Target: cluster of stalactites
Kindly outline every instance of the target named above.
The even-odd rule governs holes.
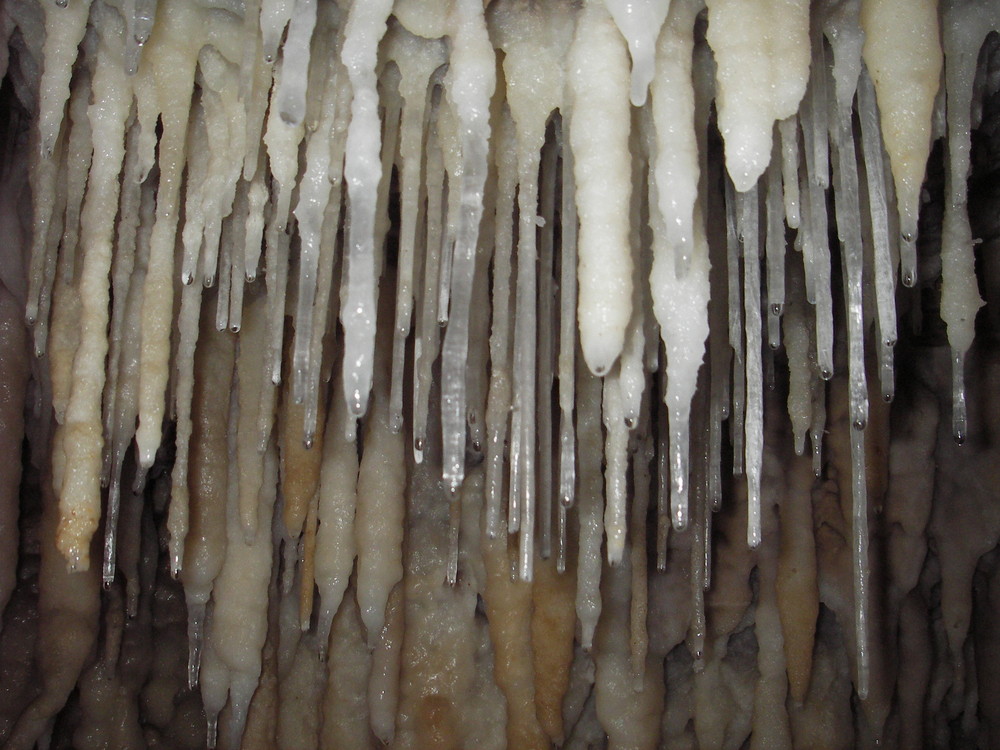
[[[359,603],[368,633],[379,633],[389,592],[400,578],[406,435],[416,465],[433,455],[450,498],[463,491],[470,453],[485,456],[485,536],[515,535],[519,577],[530,581],[536,554],[566,561],[568,512],[579,513],[578,613],[587,645],[596,625],[602,539],[611,564],[623,559],[629,535],[629,464],[637,455],[658,456],[659,560],[664,564],[666,531],[695,524],[708,547],[711,511],[692,515],[689,497],[701,491],[710,510],[722,502],[722,423],[730,420],[735,473],[747,475],[749,546],[760,544],[765,345],[787,348],[790,367],[788,410],[800,454],[808,436],[819,472],[825,416],[823,381],[834,376],[834,299],[828,226],[835,222],[840,246],[850,400],[858,691],[865,696],[867,656],[866,345],[876,352],[881,397],[892,400],[896,287],[917,281],[915,238],[920,186],[933,135],[947,135],[949,164],[944,227],[942,309],[954,360],[954,434],[965,435],[963,364],[979,305],[965,195],[975,66],[980,45],[1000,14],[987,3],[878,0],[815,3],[732,0],[517,2],[466,0],[353,2],[247,0],[243,15],[183,0],[46,0],[38,5],[7,3],[7,23],[37,43],[37,118],[30,174],[34,203],[27,308],[36,354],[48,357],[54,413],[53,480],[60,506],[57,544],[73,568],[86,569],[107,486],[103,579],[114,580],[117,519],[127,452],[134,443],[136,488],[158,457],[166,419],[176,424],[169,520],[171,567],[187,585],[192,635],[191,680],[198,680],[205,605],[214,596],[216,622],[241,617],[228,588],[242,567],[246,586],[268,587],[272,510],[281,484],[281,537],[301,544],[302,623],[310,623],[315,581],[327,630],[357,556]],[[582,399],[599,399],[605,445],[578,444]],[[247,653],[218,655],[233,675],[252,674],[266,628],[259,622]],[[227,700],[246,707],[248,679],[205,691],[211,721]],[[707,435],[690,435],[692,403],[701,372],[709,413]],[[709,158],[713,101],[724,143],[725,176]],[[398,174],[398,231],[389,236],[392,173]],[[458,514],[448,579],[458,577]],[[365,435],[360,469],[354,444],[360,418]],[[691,468],[692,440],[708,468]],[[603,477],[583,466],[604,454]],[[232,456],[228,474],[209,458]]]

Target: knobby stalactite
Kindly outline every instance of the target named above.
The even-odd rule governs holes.
[[[8,0],[2,6],[0,207],[0,740],[4,747],[445,748],[697,748],[995,747],[1000,741],[1000,9],[990,0]]]

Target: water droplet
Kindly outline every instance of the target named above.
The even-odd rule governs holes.
[[[821,368],[820,375],[823,380],[829,380],[833,377],[833,372],[827,368]]]
[[[360,391],[356,390],[352,395],[351,399],[350,408],[351,413],[354,417],[359,418],[363,416],[364,410]]]
[[[853,421],[852,425],[854,429],[860,431],[865,429],[866,425],[866,420],[862,419],[857,419]]]
[[[960,446],[966,442],[966,436],[965,432],[961,431],[955,431],[954,437],[956,444]]]

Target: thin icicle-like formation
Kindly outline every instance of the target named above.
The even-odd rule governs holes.
[[[842,246],[848,341],[848,373],[851,423],[854,429],[863,430],[867,423],[868,411],[867,382],[865,372],[863,291],[863,251],[860,227],[859,188],[853,130],[849,112],[841,113],[834,142],[837,154],[837,167],[835,171],[835,192],[838,233]]]
[[[520,212],[515,304],[512,453],[518,457],[512,460],[510,514],[518,513],[519,519],[510,529],[519,531],[519,574],[522,580],[532,580],[537,495],[536,476],[536,429],[535,420],[537,393],[537,320],[535,316],[537,305],[537,277],[535,240],[536,210],[538,190],[537,178],[539,162],[537,144],[527,144],[523,133],[519,133],[519,208]]]
[[[827,122],[827,70],[822,38],[814,42],[814,58],[809,91],[800,114],[806,145],[806,190],[808,202],[808,218],[803,221],[803,250],[806,278],[806,292],[808,301],[815,306],[816,348],[821,377],[828,381],[833,375],[833,313],[826,199],[826,189],[829,185],[828,131]]]
[[[413,454],[416,463],[422,463],[425,449],[432,367],[437,357],[439,342],[439,329],[436,318],[437,299],[436,290],[442,247],[442,228],[445,187],[445,177],[443,159],[435,132],[430,130],[426,146],[426,190],[427,194],[426,223],[426,240],[424,257],[421,302],[421,314],[418,320],[414,345],[413,384]],[[436,122],[439,107],[437,90],[432,104],[431,123]]]
[[[466,365],[469,343],[469,320],[480,222],[483,210],[483,195],[487,172],[487,156],[490,133],[489,106],[495,87],[495,63],[493,50],[488,37],[481,4],[473,0],[458,0],[452,11],[453,25],[451,59],[445,89],[457,113],[461,133],[462,175],[459,189],[461,197],[451,279],[452,288],[449,320],[442,351],[442,408],[443,476],[447,488],[454,494],[461,485],[465,475]]]
[[[784,342],[789,362],[789,376],[787,408],[793,434],[795,454],[800,456],[804,454],[807,434],[812,420],[812,382],[818,376],[815,372],[815,352],[810,339],[811,328],[805,299],[803,274],[801,262],[792,257],[789,265],[788,290],[788,306],[783,320]]]
[[[65,258],[64,279],[66,283],[73,283],[77,268],[76,258],[78,246],[81,212],[94,149],[92,128],[87,112],[93,94],[90,71],[81,71],[79,75],[80,81],[70,94],[68,105],[68,122],[69,134],[65,141],[66,183],[67,199],[63,222],[64,230],[60,254]]]
[[[103,404],[104,451],[101,484],[109,488],[105,524],[105,555],[103,567],[104,580],[113,577],[116,564],[116,539],[120,501],[121,470],[124,459],[125,445],[117,429],[118,406],[121,399],[119,386],[120,372],[125,365],[122,355],[130,328],[126,328],[126,304],[132,293],[133,281],[141,287],[142,275],[136,264],[136,232],[138,228],[141,188],[138,179],[137,127],[133,122],[126,137],[125,158],[122,175],[117,242],[115,247],[111,275],[112,310],[109,326],[109,348]]]
[[[579,522],[579,547],[577,565],[576,613],[581,625],[581,647],[586,651],[592,649],[594,633],[602,610],[602,598],[600,588],[602,561],[601,549],[604,530],[601,511],[604,500],[604,484],[601,470],[597,462],[589,461],[580,465],[577,505]],[[579,361],[577,369],[578,416],[577,429],[580,453],[591,457],[603,454],[601,431],[601,402],[602,390],[600,380],[592,376],[583,363]]]
[[[559,477],[560,521],[564,520],[565,510],[575,502],[576,488],[576,438],[573,414],[575,401],[576,307],[576,222],[572,156],[569,149],[563,148],[562,153],[562,205],[561,210],[562,228],[560,252],[560,311],[558,368],[560,425]],[[568,117],[563,116],[563,128],[569,127]]]
[[[422,244],[419,240],[418,218],[421,204],[422,151],[428,88],[431,75],[444,61],[444,48],[441,40],[427,40],[414,36],[398,25],[392,27],[388,40],[401,73],[399,89],[403,102],[400,131],[400,226],[399,253],[397,263],[397,291],[395,311],[395,332],[393,346],[390,425],[393,430],[401,430],[403,425],[403,389],[406,342],[410,332],[414,293],[414,266]]]
[[[670,476],[670,449],[669,426],[666,420],[662,419],[665,406],[660,407],[656,438],[656,492],[657,498],[656,521],[656,550],[657,570],[666,571],[669,536],[671,531],[672,517],[670,503],[672,498]],[[661,391],[665,389],[666,369],[662,368],[659,375]]]
[[[879,328],[881,341],[891,347],[896,341],[895,273],[890,242],[887,194],[884,177],[881,136],[878,127],[878,115],[874,88],[867,70],[863,68],[858,84],[858,111],[861,128],[863,155],[868,194],[868,206],[874,244],[875,289]]]
[[[344,397],[347,401],[349,414],[358,419],[365,413],[371,388],[375,340],[376,299],[375,288],[377,282],[374,240],[376,200],[379,181],[383,178],[380,157],[381,131],[376,84],[376,63],[378,43],[385,32],[387,19],[392,7],[392,0],[375,0],[371,2],[354,2],[349,10],[341,56],[353,89],[352,114],[348,131],[344,174],[348,190],[349,204],[346,278],[346,295],[342,301],[341,318],[344,328]]]
[[[181,288],[181,300],[178,321],[179,336],[175,392],[175,406],[177,422],[170,514],[168,522],[171,571],[175,576],[182,571],[185,541],[189,523],[188,459],[193,426],[191,413],[194,384],[194,355],[198,341],[202,302],[202,289],[199,254],[202,243],[203,214],[201,210],[208,170],[207,160],[190,166],[188,172],[185,213],[187,218],[182,235],[185,260],[190,259],[189,275],[182,269],[182,282],[188,282]],[[189,135],[194,149],[208,149],[204,107],[195,106]],[[220,300],[225,291],[220,287]]]
[[[333,190],[329,174],[340,167],[340,150],[334,155],[335,125],[340,107],[345,105],[341,69],[328,70],[318,125],[309,139],[306,149],[306,168],[300,181],[298,202],[294,211],[300,238],[300,258],[298,288],[298,302],[295,317],[296,324],[292,363],[293,392],[295,400],[306,403],[312,412],[306,421],[304,440],[311,441],[315,428],[314,393],[319,381],[320,356],[314,344],[314,326],[325,327],[325,310],[322,318],[318,316],[317,296],[325,293],[318,280],[321,262],[325,269],[333,265],[334,243],[324,244],[324,221]],[[335,194],[339,202],[340,190]]]
[[[849,107],[838,111],[833,131],[835,152],[834,177],[834,192],[838,233],[841,244],[847,325],[851,471],[852,475],[852,561],[857,669],[857,692],[862,701],[868,698],[871,666],[869,638],[869,571],[868,548],[869,543],[865,430],[868,418],[868,398],[865,365],[863,293],[863,255],[859,201],[859,187],[853,125]]]
[[[948,166],[945,177],[945,207],[943,225],[941,263],[942,270],[941,317],[945,322],[953,363],[953,399],[952,432],[958,442],[964,442],[967,432],[964,378],[964,360],[974,338],[977,312],[984,303],[978,291],[972,235],[968,214],[968,176],[970,171],[971,129],[971,106],[975,73],[980,47],[990,29],[1000,28],[1000,10],[990,5],[956,0],[948,4],[944,17],[943,40],[946,54],[945,77],[947,96],[947,150]]]
[[[754,186],[748,192],[738,194],[739,230],[744,256],[744,305],[746,340],[746,378],[745,463],[748,491],[748,513],[747,544],[754,549],[761,543],[761,476],[763,456],[763,384],[760,300],[759,211],[758,187]]]
[[[728,327],[729,344],[733,351],[732,366],[732,380],[731,439],[733,447],[733,475],[738,476],[744,473],[744,432],[746,385],[743,331],[743,311],[741,275],[741,251],[737,225],[737,199],[731,180],[725,178],[726,242],[727,251]]]
[[[780,135],[782,184],[785,213],[785,220],[789,228],[798,229],[800,225],[800,213],[801,209],[798,179],[798,170],[800,157],[799,142],[799,129],[797,116],[793,116],[780,121],[778,125]]]
[[[497,19],[496,29],[499,45],[505,54],[503,66],[508,103],[515,126],[518,180],[517,199],[518,221],[514,323],[508,531],[518,531],[518,575],[523,580],[532,580],[539,483],[538,474],[536,407],[538,400],[538,227],[539,171],[547,121],[551,113],[562,105],[565,85],[563,61],[548,47],[545,59],[539,60],[535,47],[547,48],[539,44],[548,34],[569,44],[571,31],[564,18],[549,8],[535,12],[529,8],[516,7]]]
[[[495,155],[497,162],[498,184],[492,278],[493,321],[490,337],[490,359],[492,364],[487,409],[486,531],[488,537],[494,538],[501,533],[505,444],[507,437],[511,391],[510,360],[511,294],[510,289],[513,234],[512,221],[517,173],[514,143],[514,123],[506,107],[497,126]],[[573,324],[575,330],[575,310]]]
[[[765,252],[767,273],[766,296],[766,313],[768,337],[768,344],[773,351],[780,346],[781,317],[783,313],[785,298],[784,282],[785,278],[785,234],[783,220],[783,206],[781,194],[781,179],[779,170],[777,149],[775,149],[771,164],[765,176],[767,189],[765,198],[766,236]]]
[[[605,431],[605,491],[606,501],[604,517],[604,526],[607,548],[607,560],[610,565],[619,565],[624,553],[628,522],[626,508],[628,455],[628,430],[625,424],[620,382],[620,377],[614,373],[604,379],[602,412]]]
[[[554,307],[555,281],[554,276],[555,228],[558,150],[554,143],[544,147],[541,165],[540,198],[541,237],[539,252],[539,276],[537,309],[538,323],[538,347],[539,355],[536,400],[536,421],[538,436],[538,477],[537,504],[539,553],[546,561],[552,554],[553,468],[553,411],[552,390],[554,382],[555,320]],[[642,387],[636,389],[641,399]]]
[[[857,664],[856,690],[860,699],[864,700],[868,697],[871,665],[870,643],[869,598],[870,567],[869,562],[869,536],[865,436],[864,429],[850,429],[852,474],[852,574],[854,597],[854,618]]]

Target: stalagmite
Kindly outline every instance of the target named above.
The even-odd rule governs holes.
[[[347,417],[346,406],[341,399],[334,399],[328,412],[320,479],[318,515],[319,529],[317,533],[316,578],[320,596],[317,630],[319,634],[321,654],[329,638],[329,632],[348,584],[356,555],[355,533],[354,529],[357,498],[358,458],[356,444],[343,438],[342,425]]]
[[[217,462],[212,459],[228,449],[228,436],[224,426],[229,423],[232,411],[230,398],[218,397],[233,386],[234,360],[234,345],[226,335],[206,329],[202,345],[198,352],[198,376],[193,386],[192,418],[193,426],[189,471],[183,480],[190,491],[191,508],[188,531],[178,561],[171,560],[172,568],[180,570],[188,608],[190,651],[188,670],[189,685],[197,684],[200,655],[203,641],[205,620],[214,581],[221,569],[226,555],[226,510],[231,483],[239,486],[236,476],[224,462]],[[202,327],[209,329],[208,316],[203,316]]]
[[[373,647],[384,622],[386,602],[392,589],[402,576],[402,551],[404,507],[406,480],[403,436],[392,432],[389,422],[389,382],[391,347],[391,327],[383,327],[377,350],[378,376],[375,382],[373,413],[363,437],[367,448],[362,455],[357,482],[357,507],[355,519],[355,541],[358,552],[357,577],[357,600],[368,636],[369,648]]]

